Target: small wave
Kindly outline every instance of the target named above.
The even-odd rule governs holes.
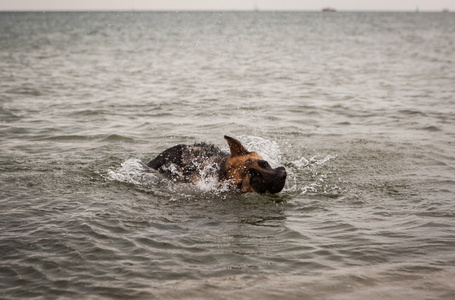
[[[441,129],[439,127],[435,126],[426,126],[428,127],[424,127],[420,129],[423,130],[433,132],[441,131]]]
[[[99,110],[89,109],[85,109],[87,110],[82,110],[70,113],[74,116],[94,116],[103,115],[107,113],[105,110]]]
[[[1,107],[0,108],[0,117],[3,121],[4,122],[8,122],[15,121],[20,119],[20,116],[15,114],[9,110],[5,109]]]
[[[22,86],[23,87],[14,88],[6,91],[6,93],[16,94],[20,95],[37,96],[42,96],[43,94],[44,93],[40,90],[36,88],[32,87]]]
[[[399,110],[400,113],[410,116],[427,116],[426,114],[422,112],[417,110],[412,110],[406,109],[404,110]]]
[[[89,136],[79,135],[56,135],[52,136],[48,136],[38,137],[33,140],[44,141],[49,141],[62,142],[66,142],[83,141],[92,140],[93,138]]]
[[[116,134],[112,134],[103,138],[103,141],[112,142],[134,142],[134,139],[129,137]]]
[[[129,137],[116,134],[112,134],[108,135],[59,135],[49,136],[37,138],[37,140],[44,140],[60,142],[86,141],[99,140],[106,142],[134,142],[134,139]]]

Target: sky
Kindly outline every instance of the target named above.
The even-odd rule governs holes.
[[[444,9],[455,10],[455,0],[209,0],[208,0],[0,0],[0,11],[9,11],[14,10],[47,11],[100,10],[169,10],[173,11],[194,10],[251,10],[255,9],[262,10],[314,10],[318,11],[325,7],[331,7],[341,11],[417,11],[441,11]]]

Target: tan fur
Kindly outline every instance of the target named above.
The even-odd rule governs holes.
[[[229,180],[232,184],[237,185],[241,184],[240,188],[242,192],[253,192],[253,189],[250,187],[249,182],[248,169],[255,165],[257,165],[257,161],[263,159],[255,152],[250,152],[249,154],[238,156],[231,157],[227,159],[225,166],[226,170],[226,180]]]

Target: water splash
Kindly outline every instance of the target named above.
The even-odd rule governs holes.
[[[251,151],[255,151],[271,164],[272,167],[285,166],[288,174],[287,181],[284,192],[293,192],[302,194],[311,193],[326,193],[329,191],[338,189],[334,184],[333,188],[327,181],[328,175],[323,169],[329,161],[337,157],[329,154],[323,157],[315,156],[308,159],[302,156],[296,159],[287,157],[282,152],[277,142],[254,136],[248,136],[244,135],[239,137],[247,149]]]
[[[336,188],[327,183],[328,173],[324,168],[328,165],[326,164],[337,156],[327,155],[323,157],[314,156],[308,159],[302,156],[297,158],[287,158],[282,152],[277,142],[260,137],[252,136],[240,136],[239,138],[248,150],[258,152],[263,158],[269,162],[272,167],[285,166],[288,173],[287,182],[285,186],[284,192],[304,194],[311,193],[325,193]],[[147,166],[140,159],[131,158],[122,163],[119,168],[108,170],[107,179],[113,181],[123,182],[149,188],[158,184],[162,178],[160,174]],[[213,193],[226,192],[231,190],[232,188],[229,182],[220,182],[218,176],[218,166],[212,165],[202,167],[199,174],[200,180],[193,185],[191,189],[196,191],[194,192]],[[170,172],[178,176],[178,167]],[[189,189],[183,188],[182,193],[187,193]],[[169,182],[174,186],[177,181],[174,180]]]
[[[303,194],[312,193],[327,193],[328,190],[336,189],[336,186],[331,187],[331,183],[327,183],[329,172],[324,169],[329,161],[335,158],[337,156],[327,155],[322,158],[315,156],[308,159],[303,157],[293,160],[284,161],[288,174],[286,191]]]
[[[248,150],[258,152],[259,155],[263,157],[264,160],[268,161],[270,165],[274,168],[284,164],[281,151],[277,142],[265,139],[261,137],[253,136],[240,136],[239,138],[243,143]]]
[[[107,179],[113,181],[128,183],[136,185],[146,186],[157,183],[159,180],[159,176],[156,171],[152,169],[147,166],[141,161],[137,159],[128,159],[122,163],[120,167],[114,170],[112,169],[108,170]]]
[[[201,168],[199,174],[199,180],[195,184],[196,188],[204,192],[221,192],[228,191],[230,188],[229,182],[219,182],[219,167],[215,163],[210,165],[206,165]],[[196,160],[195,165],[199,164]]]

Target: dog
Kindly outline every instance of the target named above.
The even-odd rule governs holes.
[[[211,176],[217,177],[220,183],[225,183],[238,189],[242,192],[273,193],[279,193],[284,187],[287,174],[284,167],[273,168],[255,152],[250,152],[237,140],[228,136],[224,136],[230,148],[230,153],[224,152],[215,146],[204,143],[197,143],[193,145],[188,145],[180,144],[165,150],[147,164],[147,166],[170,178],[185,182],[189,182],[196,183],[204,177]]]

